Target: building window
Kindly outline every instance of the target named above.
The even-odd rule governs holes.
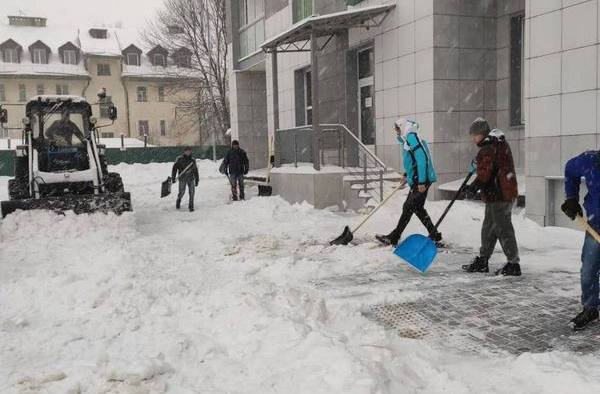
[[[147,102],[147,88],[143,86],[139,86],[138,88],[137,86],[137,101],[140,102]]]
[[[153,55],[153,65],[165,67],[167,65],[166,63],[166,59],[165,55],[160,53],[157,53]]]
[[[165,100],[165,90],[164,86],[159,86],[158,89],[158,101],[160,102],[164,102]]]
[[[20,102],[24,102],[27,101],[27,97],[26,86],[25,84],[19,84],[19,100]]]
[[[17,48],[7,48],[3,50],[3,61],[7,63],[19,63],[19,59],[18,52]]]
[[[109,118],[110,116],[110,107],[113,103],[112,102],[112,97],[110,96],[106,96],[105,98],[101,100],[99,107],[100,117],[103,118]]]
[[[293,0],[293,19],[294,23],[309,17],[313,14],[313,0]]]
[[[101,133],[101,138],[114,138],[114,133],[112,132],[105,132]]]
[[[56,87],[56,94],[59,95],[68,95],[69,93],[68,85],[62,84],[57,84]]]
[[[90,36],[96,39],[107,39],[107,29],[103,29],[93,28],[89,30],[89,32]]]
[[[181,48],[173,54],[173,58],[175,62],[176,66],[184,68],[190,68],[191,66],[191,52],[185,48]]]
[[[354,6],[352,5],[356,5],[362,2],[364,0],[347,0],[347,5]]]
[[[6,99],[5,86],[2,84],[0,84],[0,101],[2,102],[6,101]]]
[[[63,63],[66,64],[76,65],[78,63],[77,58],[77,52],[74,50],[64,50],[63,53]]]
[[[97,64],[97,75],[100,76],[110,76],[111,74],[110,65],[108,64]]]
[[[305,96],[304,94],[305,114],[305,125],[312,125],[312,86],[311,71],[307,70],[304,75],[304,90]]]
[[[140,64],[140,58],[139,54],[133,52],[130,52],[126,53],[126,64],[128,65],[135,66],[139,66]]]
[[[160,135],[162,136],[166,136],[166,121],[164,120],[160,120]]]
[[[139,136],[144,136],[149,134],[149,122],[146,120],[141,120],[138,122],[138,126]]]
[[[48,53],[46,49],[40,48],[33,48],[32,53],[32,62],[36,64],[47,64],[48,62]]]
[[[519,15],[511,18],[511,37],[510,68],[510,126],[519,126],[525,123],[524,115],[522,109],[524,107],[523,86],[524,82],[523,79],[524,75],[523,71],[524,61],[524,15]]]
[[[264,42],[265,37],[264,32],[264,9],[263,0],[239,0],[239,25],[240,57],[244,57],[254,53],[258,50],[261,43]]]
[[[43,84],[38,84],[36,87],[37,95],[44,95],[45,93],[45,89]]]

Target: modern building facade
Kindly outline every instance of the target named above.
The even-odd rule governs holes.
[[[294,41],[294,35],[300,36],[303,22],[308,20],[313,26],[325,18],[331,19],[330,29],[344,15],[381,9],[383,22],[368,29],[363,26],[335,30],[333,37],[320,36],[317,40],[318,58],[319,124],[338,123],[345,125],[389,167],[400,168],[402,158],[392,130],[394,120],[402,116],[414,117],[420,124],[422,133],[431,145],[441,184],[463,178],[476,151],[469,140],[468,127],[479,116],[485,116],[492,126],[503,130],[511,144],[518,171],[525,181],[520,188],[526,191],[527,215],[542,224],[562,224],[562,216],[557,214],[562,185],[560,177],[566,160],[576,152],[598,147],[598,117],[598,1],[554,0],[270,0],[229,0],[228,4],[230,45],[232,130],[259,163],[266,154],[269,140],[277,131],[311,123],[315,104],[311,100],[315,80],[312,75],[310,44],[296,43],[296,51],[273,54],[271,44]]]
[[[108,117],[107,104],[112,103],[119,109],[119,118],[114,125],[102,129],[102,137],[148,137],[148,142],[157,145],[195,144],[199,142],[198,124],[178,114],[178,105],[191,93],[174,88],[174,81],[178,69],[188,67],[190,54],[183,49],[177,53],[169,53],[161,47],[148,48],[137,31],[112,28],[66,28],[49,26],[45,18],[17,16],[8,16],[8,24],[0,24],[0,104],[9,110],[9,122],[5,127],[4,134],[13,138],[20,137],[21,120],[24,115],[24,106],[31,97],[42,94],[70,94],[84,97],[91,103],[98,103],[97,93],[105,88],[108,95],[106,100],[93,106],[95,114],[101,122]]]

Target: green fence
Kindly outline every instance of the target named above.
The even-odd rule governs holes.
[[[125,151],[118,148],[106,148],[106,159],[110,165],[125,163],[131,164],[136,163],[144,164],[151,163],[174,162],[177,156],[181,155],[183,150],[180,145],[175,147],[143,147],[127,148]],[[0,150],[0,176],[14,176],[14,159],[15,151],[4,150]],[[193,146],[193,156],[198,159],[212,159],[212,146]],[[216,153],[218,159],[222,159],[229,148],[228,146],[217,146]]]

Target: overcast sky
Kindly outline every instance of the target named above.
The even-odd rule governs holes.
[[[122,23],[124,27],[142,29],[145,25],[146,20],[153,18],[156,12],[162,5],[164,0],[0,0],[0,15],[3,24],[7,23],[6,15],[11,14],[18,14],[21,9],[26,15],[47,17],[49,25],[85,26],[92,25],[113,25],[118,22]]]

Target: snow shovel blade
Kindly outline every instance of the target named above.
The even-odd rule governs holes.
[[[435,243],[427,237],[419,234],[415,234],[410,236],[398,245],[394,252],[394,254],[406,261],[410,266],[416,269],[421,273],[425,273],[429,268],[433,262],[437,254],[437,249]]]
[[[350,226],[345,226],[343,233],[338,237],[329,243],[331,244],[329,245],[347,245],[353,240],[353,236],[352,232],[349,227]]]
[[[161,198],[163,198],[169,195],[170,195],[171,191],[172,182],[170,177],[162,183],[161,188]]]

